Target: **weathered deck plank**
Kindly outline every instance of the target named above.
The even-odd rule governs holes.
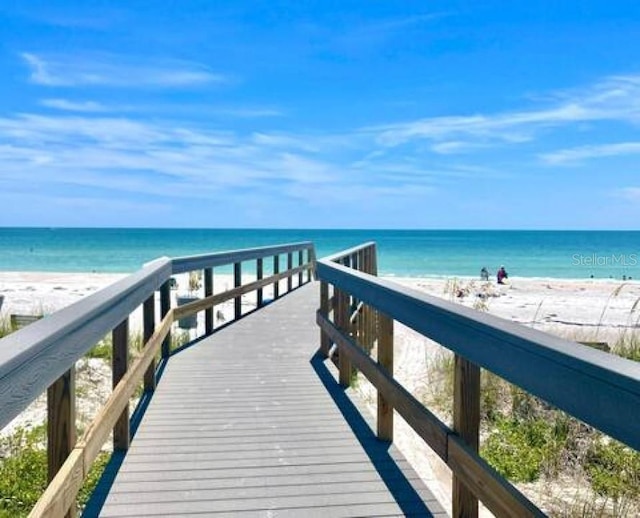
[[[414,516],[447,515],[397,450],[376,439],[370,425],[355,407],[361,405],[340,388],[326,364],[315,353],[318,348],[318,331],[314,323],[318,286],[304,287],[171,357],[100,514],[105,517],[216,515],[221,516]]]

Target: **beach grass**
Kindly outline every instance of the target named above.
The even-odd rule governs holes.
[[[640,515],[640,453],[615,440],[490,372],[481,370],[481,455],[500,473],[515,484],[550,515],[574,517],[628,517]],[[425,386],[430,386],[422,397],[424,405],[446,422],[451,422],[453,395],[453,354],[441,346],[425,374]],[[610,349],[610,353],[635,361],[640,361],[640,332],[637,326],[640,310],[640,299],[636,299],[629,310],[628,325],[620,329],[617,336],[608,331],[606,344]],[[616,287],[605,300],[596,325],[590,332],[581,329],[563,333],[562,337],[573,341],[596,342],[603,337],[608,312],[625,287],[624,283]],[[454,302],[460,293],[466,297],[465,286],[458,282],[449,282],[445,288],[445,294]],[[544,298],[537,305],[531,326],[536,326]]]

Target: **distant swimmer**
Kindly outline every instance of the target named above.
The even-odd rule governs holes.
[[[480,272],[480,277],[482,281],[488,281],[489,279],[489,273],[486,267],[482,267],[481,271]]]
[[[507,279],[508,275],[504,267],[505,266],[501,266],[497,273],[497,283],[500,284],[505,284],[505,279]]]

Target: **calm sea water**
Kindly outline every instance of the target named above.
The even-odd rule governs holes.
[[[315,242],[318,258],[369,240],[378,243],[380,273],[399,276],[477,276],[483,265],[493,273],[503,263],[511,276],[531,277],[585,278],[632,277],[640,280],[640,231],[519,231],[379,230],[149,229],[0,228],[0,270],[8,271],[111,272],[132,272],[149,260],[162,256],[178,256],[308,240]]]

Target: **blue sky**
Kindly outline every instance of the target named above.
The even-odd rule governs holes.
[[[640,222],[640,1],[456,1],[200,1],[0,1],[0,226],[96,226],[231,227],[636,229]]]

